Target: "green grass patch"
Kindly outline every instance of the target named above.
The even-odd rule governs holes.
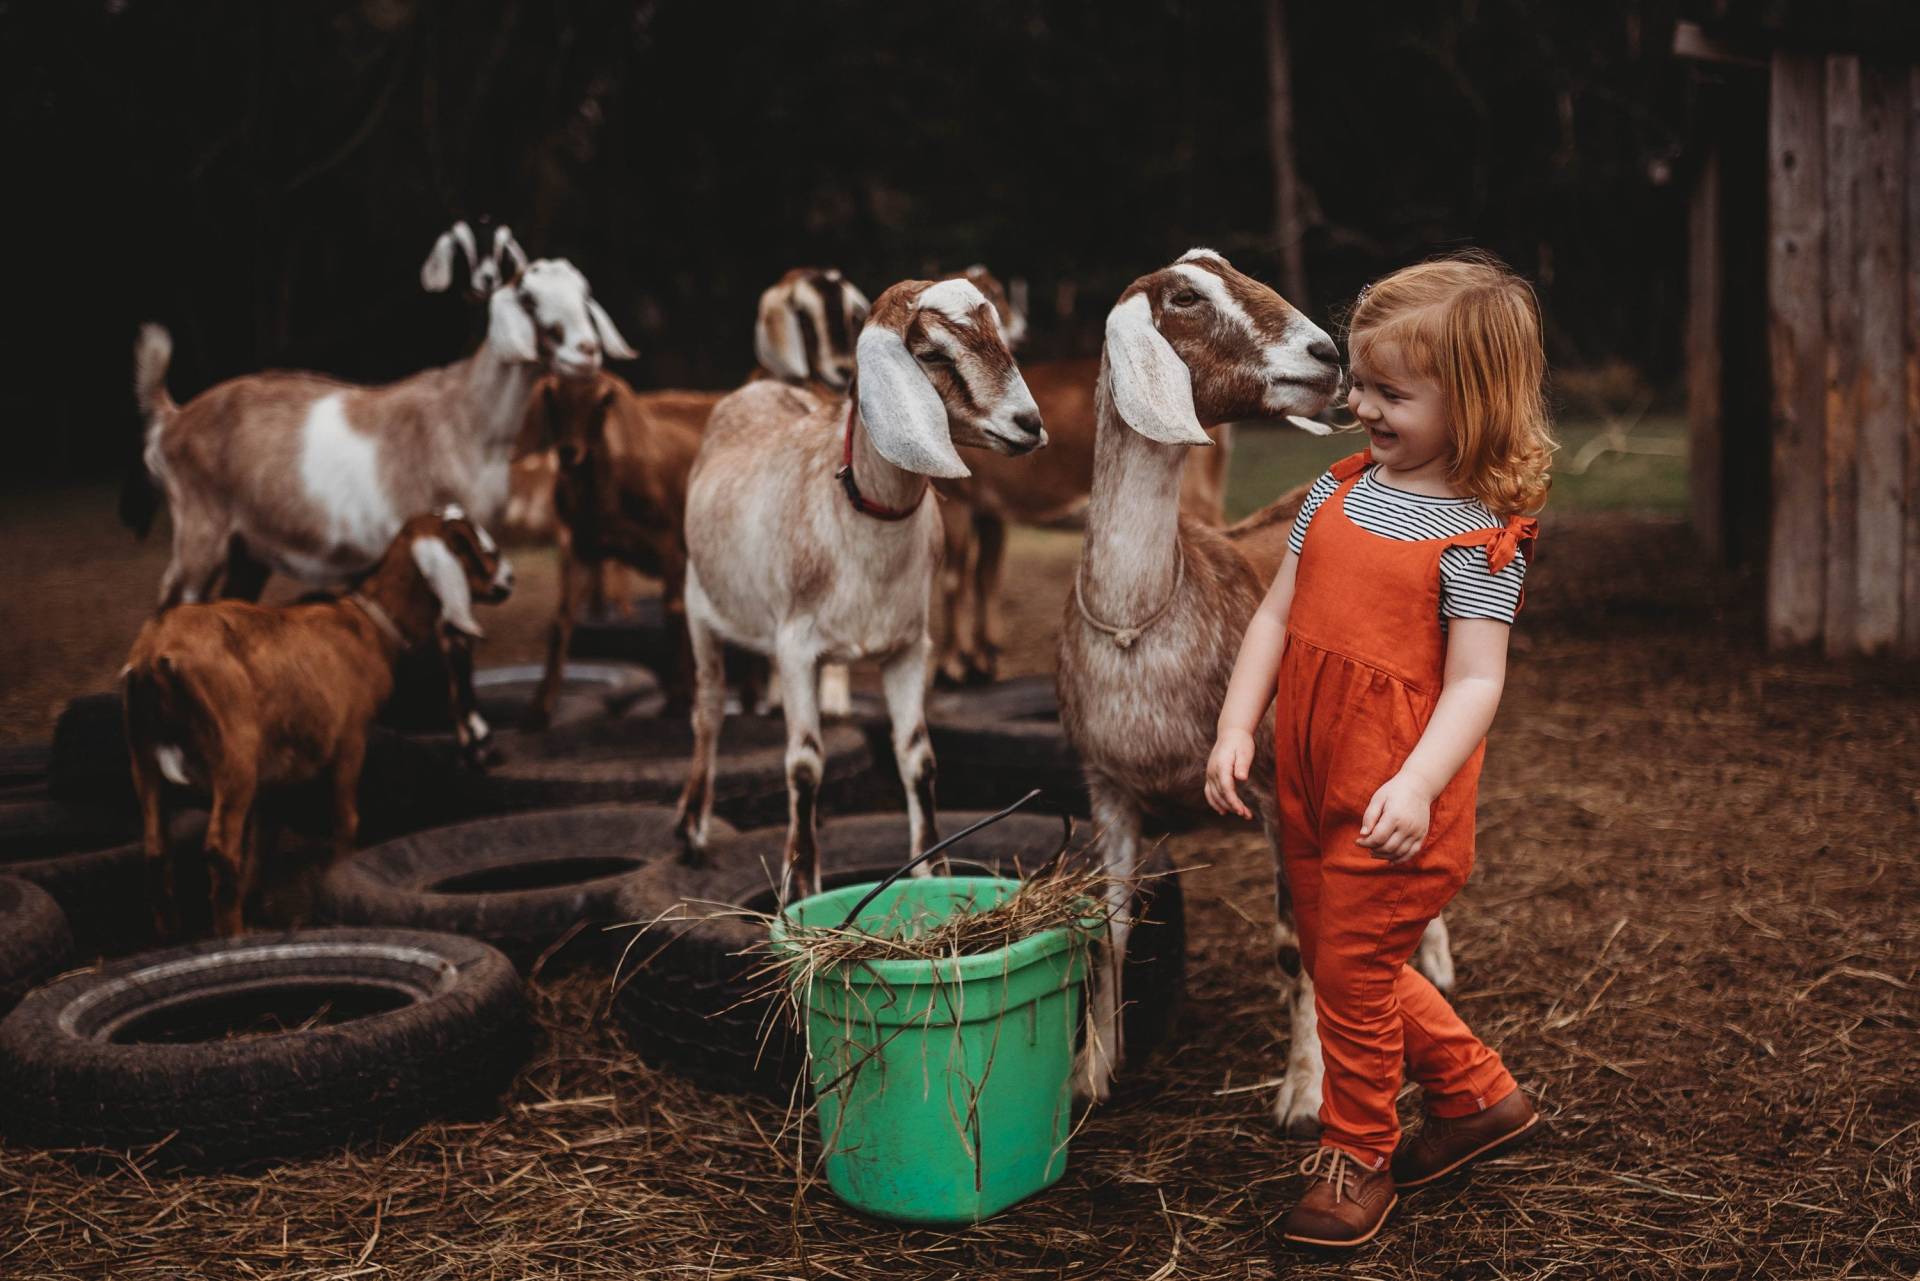
[[[1557,425],[1562,448],[1556,455],[1548,511],[1630,510],[1683,515],[1687,506],[1686,424],[1678,415],[1643,418],[1626,437],[1629,446],[1658,452],[1596,451],[1606,425],[1594,420],[1571,420]],[[1298,484],[1313,480],[1334,461],[1365,448],[1365,437],[1357,433],[1315,437],[1291,427],[1241,427],[1234,433],[1227,502],[1228,518],[1237,520]],[[1584,461],[1584,471],[1573,470]]]

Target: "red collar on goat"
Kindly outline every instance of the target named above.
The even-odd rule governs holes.
[[[853,471],[853,431],[858,402],[850,398],[843,447],[843,466],[836,475],[855,510],[867,516],[886,521],[900,521],[913,515],[924,500],[930,484],[924,483],[914,503],[902,508],[894,508],[872,502],[860,492]]]

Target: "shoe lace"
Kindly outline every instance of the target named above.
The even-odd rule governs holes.
[[[1359,1201],[1348,1191],[1359,1182],[1360,1173],[1355,1167],[1359,1164],[1353,1156],[1338,1148],[1320,1147],[1302,1161],[1299,1168],[1302,1175],[1318,1178],[1332,1185],[1335,1201],[1347,1199]]]

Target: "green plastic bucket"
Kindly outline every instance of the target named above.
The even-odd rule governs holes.
[[[988,953],[941,960],[886,959],[862,962],[815,975],[801,999],[828,1186],[847,1204],[874,1216],[916,1222],[969,1223],[981,1220],[1056,1182],[1066,1168],[1071,1112],[1070,1073],[1089,931],[1058,927]],[[1020,881],[986,877],[902,878],[861,911],[854,928],[893,936],[943,920],[957,910],[985,910],[1017,892]],[[837,928],[873,882],[826,892],[791,905],[773,927],[774,946],[783,949],[787,923]]]

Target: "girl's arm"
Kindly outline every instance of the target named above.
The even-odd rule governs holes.
[[[1205,791],[1209,804],[1220,814],[1232,813],[1250,819],[1254,817],[1239,796],[1236,783],[1246,781],[1254,754],[1253,730],[1272,702],[1296,577],[1298,556],[1289,550],[1267,594],[1248,625],[1218,719],[1216,743],[1208,763]]]
[[[1418,852],[1427,837],[1433,800],[1460,769],[1490,729],[1502,695],[1511,625],[1488,619],[1452,619],[1449,626],[1443,689],[1427,728],[1397,774],[1375,791],[1363,818],[1358,843],[1372,850],[1376,858],[1398,862]]]

